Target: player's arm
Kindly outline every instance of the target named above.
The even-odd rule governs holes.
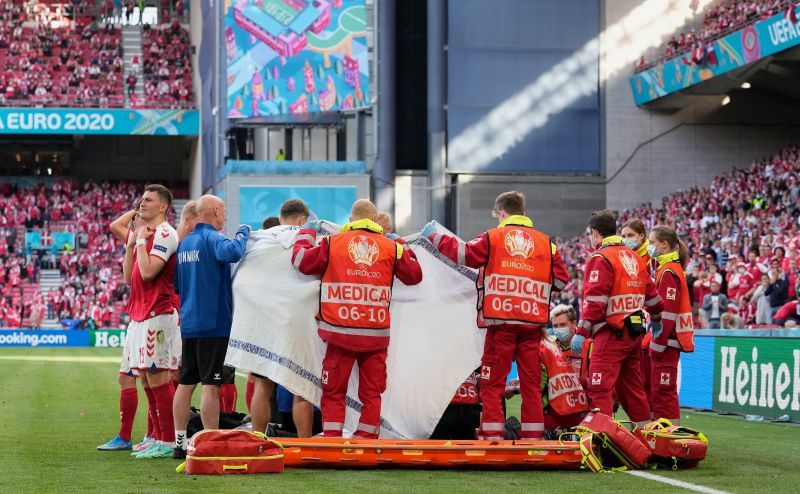
[[[213,245],[213,250],[216,260],[220,262],[234,263],[239,262],[244,255],[250,233],[250,227],[246,225],[241,225],[237,231],[233,239],[229,239],[217,231],[209,236],[209,240]]]
[[[661,314],[662,326],[662,332],[657,336],[654,335],[651,341],[657,345],[665,348],[670,337],[674,334],[678,319],[680,308],[681,297],[679,278],[673,273],[667,270],[663,275],[657,289],[664,308]],[[654,351],[659,351],[655,349],[651,346]]]
[[[131,210],[124,213],[113,221],[112,222],[109,227],[112,234],[119,240],[126,243],[129,230],[129,225],[137,213],[135,210]]]
[[[421,283],[423,276],[422,271],[415,254],[412,250],[398,243],[396,244],[397,250],[397,259],[395,275],[400,281],[406,285],[415,285]]]
[[[137,232],[136,247],[137,264],[143,281],[151,281],[161,272],[170,256],[176,252],[178,243],[177,236],[174,231],[158,229],[154,232],[145,227],[141,227]],[[155,235],[151,250],[148,252],[146,246],[146,241],[151,235]]]
[[[576,333],[587,338],[604,325],[606,321],[606,311],[612,289],[613,277],[613,269],[607,260],[602,255],[592,255],[586,263],[584,280],[583,305],[581,312],[581,318]]]
[[[308,275],[316,275],[324,273],[328,262],[328,240],[326,236],[322,238],[319,245],[315,246],[317,232],[312,229],[301,229],[296,236],[292,256],[292,263],[293,267],[302,273]]]
[[[457,264],[465,265],[472,268],[478,268],[485,265],[488,261],[489,251],[489,242],[487,233],[482,233],[470,242],[464,242],[453,236],[436,233],[429,235],[430,242],[444,255]]]

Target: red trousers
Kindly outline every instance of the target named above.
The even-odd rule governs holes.
[[[499,440],[504,439],[505,419],[502,407],[502,397],[512,362],[516,359],[520,382],[520,390],[522,398],[521,419],[522,425],[520,437],[524,439],[540,439],[544,437],[543,410],[541,396],[541,369],[539,346],[542,333],[539,326],[500,325],[491,327],[487,330],[480,377],[480,394],[483,410],[478,439]]]
[[[654,419],[665,418],[675,421],[680,419],[679,399],[677,389],[677,368],[680,355],[680,351],[668,346],[664,353],[651,352],[651,360],[650,395]]]
[[[651,362],[649,353],[649,349],[643,349],[641,352],[641,373],[643,381],[643,387],[647,396],[648,402],[652,411],[653,403],[651,393]]]
[[[327,437],[341,437],[345,419],[345,402],[349,379],[354,363],[358,361],[359,377],[358,397],[362,405],[360,418],[354,437],[378,439],[380,427],[381,395],[386,389],[386,349],[366,352],[358,352],[347,350],[329,343],[323,362],[321,381],[322,386],[321,407],[323,426],[323,435]]]
[[[587,394],[592,408],[598,408],[604,414],[613,415],[613,396],[615,389],[617,399],[632,421],[643,423],[650,421],[650,408],[643,387],[643,381],[641,373],[641,337],[632,339],[626,330],[622,330],[622,337],[618,339],[616,332],[606,328],[600,330],[595,337],[589,366]]]

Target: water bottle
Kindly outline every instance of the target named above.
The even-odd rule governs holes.
[[[748,421],[755,422],[760,422],[764,420],[764,416],[758,415],[749,414],[744,418]]]

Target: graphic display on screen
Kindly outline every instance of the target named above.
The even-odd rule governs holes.
[[[247,224],[254,228],[260,228],[264,218],[271,216],[279,216],[280,208],[285,200],[293,198],[302,199],[309,207],[311,214],[311,219],[324,219],[342,225],[349,221],[351,207],[357,196],[357,188],[347,186],[339,187],[317,186],[241,186],[239,190],[240,194],[240,223]]]
[[[367,16],[364,0],[225,0],[225,37],[227,60],[227,83],[228,117],[233,119],[281,115],[299,115],[308,113],[357,109],[369,106],[369,78],[367,44],[366,40]]]

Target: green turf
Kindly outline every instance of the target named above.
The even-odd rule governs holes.
[[[118,429],[118,389],[115,363],[74,363],[0,360],[0,493],[53,492],[238,492],[415,492],[553,492],[566,493],[621,492],[676,492],[676,487],[624,474],[598,475],[587,472],[515,472],[287,470],[284,474],[267,476],[193,477],[175,473],[176,460],[136,460],[124,452],[97,452],[94,447],[111,438]],[[660,475],[731,492],[797,492],[800,478],[796,462],[800,455],[800,428],[792,425],[747,422],[740,418],[684,412],[684,424],[705,432],[710,440],[709,458],[695,470],[654,472]],[[120,351],[111,349],[7,349],[0,349],[0,356],[33,355],[118,356]],[[140,393],[140,411],[134,428],[134,437],[139,438],[143,435],[145,397]],[[509,412],[518,411],[519,401],[509,403]]]

